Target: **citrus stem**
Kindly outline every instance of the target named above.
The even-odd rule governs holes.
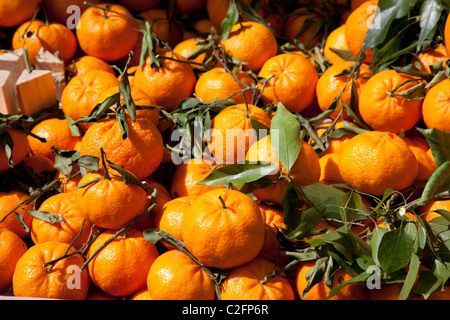
[[[224,200],[220,194],[218,197],[221,202],[222,206],[223,209],[227,209],[227,207]]]
[[[419,80],[417,79],[411,79],[407,80],[402,83],[389,92],[388,91],[388,96],[390,97],[394,97],[396,94],[397,96],[396,91],[399,89],[403,86],[407,84],[408,83],[415,82]]]
[[[277,276],[279,276],[288,270],[292,269],[293,268],[302,261],[298,259],[290,261],[287,265],[285,265],[277,270],[275,270],[271,273],[267,275],[262,279],[260,280],[260,284],[263,285],[267,284],[271,279]]]
[[[106,180],[111,180],[111,178],[108,171],[107,166],[106,155],[102,147],[100,146],[101,157],[102,165],[104,169],[105,173],[104,173]]]

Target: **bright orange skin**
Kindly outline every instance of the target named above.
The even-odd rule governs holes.
[[[418,62],[420,62],[420,68],[422,71],[430,73],[431,71],[430,66],[431,66],[438,62],[441,62],[441,66],[448,58],[446,47],[445,45],[440,45],[435,48],[422,52],[419,52],[417,55]]]
[[[205,102],[212,102],[217,99],[220,100],[230,98],[237,102],[238,104],[245,103],[251,104],[254,90],[247,90],[238,94],[233,94],[236,92],[244,89],[245,87],[238,82],[239,81],[249,87],[256,82],[246,72],[242,71],[235,76],[238,80],[237,82],[232,75],[227,72],[224,68],[216,67],[201,74],[195,86],[195,96]]]
[[[147,288],[146,287],[138,291],[130,297],[130,300],[153,300],[153,299],[150,295]]]
[[[265,111],[258,107],[250,104],[240,104],[227,107],[214,117],[211,123],[211,127],[212,131],[211,138],[210,150],[215,159],[228,163],[233,163],[244,160],[249,147],[257,141],[258,136],[258,132],[254,131],[251,122],[251,118],[262,124],[270,129],[271,120]],[[248,108],[248,116],[247,115],[247,106]]]
[[[142,232],[135,229],[131,229],[126,232],[126,237],[122,234],[112,241],[106,244],[95,256],[88,265],[89,274],[94,284],[105,292],[113,296],[125,296],[133,294],[146,287],[147,276],[151,266],[160,254],[155,245],[144,239]],[[107,230],[100,234],[88,250],[87,256],[90,257],[108,240],[115,235],[116,230]]]
[[[10,136],[14,144],[12,150],[12,154],[13,166],[17,165],[23,161],[29,152],[29,148],[30,149],[26,133],[17,130],[10,127],[7,127],[6,131]],[[0,172],[3,172],[11,168],[4,147],[0,147]]]
[[[183,216],[182,227],[182,237],[187,249],[202,263],[208,267],[231,268],[250,261],[258,255],[264,243],[264,222],[256,202],[251,198],[241,192],[229,189],[222,188],[207,192],[197,197]],[[225,209],[219,197],[225,202]]]
[[[321,168],[321,174],[320,181],[325,183],[330,182],[343,182],[339,169],[339,153],[330,153],[322,156],[319,161]]]
[[[263,65],[258,75],[260,77],[267,79],[274,75],[265,85],[258,83],[259,90],[262,94],[261,99],[265,104],[272,103],[276,105],[280,102],[290,111],[295,112],[300,112],[307,108],[313,101],[315,96],[316,86],[318,79],[317,71],[311,63],[304,56],[294,53],[287,53],[285,54],[279,54],[267,60]]]
[[[17,234],[5,227],[0,227],[0,291],[7,291],[11,287],[14,270],[17,262],[28,249],[25,243]]]
[[[344,181],[353,188],[361,192],[373,195],[381,195],[389,188],[400,191],[412,185],[417,176],[418,170],[418,164],[414,154],[403,139],[393,133],[376,131],[368,131],[355,136],[343,146],[340,153],[339,162],[340,173]]]
[[[15,27],[28,20],[31,19],[35,12],[37,11],[42,0],[12,0],[14,1],[6,0],[2,0],[0,3],[0,27]]]
[[[191,53],[193,53],[198,47],[196,38],[190,38],[183,40],[176,45],[173,49],[173,52],[178,54],[183,57],[187,59]],[[207,54],[203,53],[194,58],[189,60],[198,63],[202,63],[206,55]],[[197,65],[193,64],[194,67],[197,67]]]
[[[123,139],[119,122],[114,119],[98,122],[91,126],[86,132],[82,140],[80,152],[81,155],[90,155],[100,157],[100,147],[101,145],[109,161],[121,167],[135,175],[140,180],[144,179],[154,172],[161,162],[163,154],[163,142],[161,134],[152,122],[146,118],[137,118],[135,122],[128,116],[126,116],[126,121],[128,128],[128,135],[127,139]]]
[[[132,219],[143,213],[147,201],[146,192],[139,186],[132,184],[126,184],[120,179],[112,177],[109,181],[101,173],[89,173],[80,180],[79,186],[98,178],[102,180],[92,183],[86,187],[77,189],[77,200],[80,210],[84,212],[92,223],[99,227],[107,229],[119,229],[130,223]],[[102,206],[94,206],[93,203],[102,203]]]
[[[272,273],[275,267],[273,263],[259,257],[258,257],[243,265],[231,269],[230,273],[225,280],[221,288],[221,300],[294,300],[295,296],[294,291],[288,280],[282,274],[272,278],[265,284],[261,284],[261,281],[268,275]]]
[[[52,147],[63,150],[72,150],[77,142],[82,140],[80,136],[73,136],[70,130],[69,124],[66,119],[50,118],[51,119],[46,119],[36,124],[31,131],[33,134],[46,139],[48,143],[39,140],[29,135],[28,140],[31,151],[32,154],[46,157],[52,161],[55,161],[55,157],[52,151]]]
[[[78,24],[76,32],[77,38],[81,49],[88,55],[94,56],[107,61],[115,61],[127,55],[137,42],[139,33],[136,22],[123,16],[131,16],[131,13],[123,6],[116,4],[98,4],[104,8],[110,8],[112,11],[103,10],[98,8],[92,7],[87,8],[83,13]],[[114,12],[122,14],[120,15]]]
[[[444,40],[446,47],[447,55],[449,55],[450,53],[450,16],[448,16],[446,20],[444,31]]]
[[[52,23],[39,27],[37,35],[43,48],[48,51],[54,54],[58,51],[58,56],[66,63],[70,63],[72,59],[75,55],[78,48],[77,39],[74,33],[65,25],[57,23]]]
[[[215,283],[203,269],[201,269],[193,259],[184,253],[178,250],[172,250],[164,252],[154,261],[148,273],[147,282],[148,293],[153,300],[215,300]]]
[[[31,65],[35,65],[39,50],[43,47],[38,37],[38,31],[40,27],[45,26],[44,22],[40,20],[34,20],[25,22],[18,27],[13,36],[12,42],[12,46],[13,50],[18,50],[22,48],[26,47],[27,49],[29,60]]]
[[[361,49],[366,35],[368,30],[374,19],[377,5],[378,5],[378,0],[373,1],[367,1],[360,5],[358,8],[351,12],[346,21],[346,26],[345,35],[348,48],[352,53],[357,58]],[[373,48],[366,48],[365,54],[366,58],[364,62],[370,64],[372,60]]]
[[[349,75],[338,77],[336,75],[340,74],[344,71],[350,69],[354,64],[354,62],[341,62],[333,65],[326,70],[318,80],[316,89],[318,105],[322,111],[328,110],[338,95],[341,94],[337,109],[330,116],[330,118],[336,119],[339,115],[343,107],[343,102],[350,106],[351,100],[351,87],[352,89],[351,79],[349,82]],[[367,65],[363,64],[360,69],[359,73],[355,75],[354,81],[357,89],[358,97],[372,75],[372,73]],[[349,120],[350,118],[345,110],[343,113],[344,119]]]
[[[367,125],[369,125],[373,130],[390,132],[399,134],[402,130],[407,131],[411,129],[419,122],[422,117],[422,100],[418,99],[408,100],[404,97],[395,95],[391,96],[390,93],[399,86],[403,85],[395,92],[400,93],[419,83],[418,81],[409,82],[402,85],[407,80],[412,80],[411,77],[398,73],[394,70],[386,70],[373,75],[366,83],[362,89],[359,96],[359,110],[361,117]]]
[[[56,194],[46,199],[40,206],[38,210],[52,213],[59,221],[53,224],[37,218],[33,218],[31,226],[31,238],[35,244],[53,240],[70,244],[81,231],[80,237],[73,244],[75,248],[79,249],[86,243],[90,236],[92,225],[91,221],[87,218],[86,213],[77,206],[75,191],[70,193],[62,193]]]
[[[92,56],[84,55],[75,61],[74,64],[70,65],[69,68],[73,73],[74,76],[83,74],[89,71],[94,70],[100,70],[108,72],[115,76],[115,73],[109,63],[101,59]]]
[[[414,154],[418,162],[419,167],[418,168],[418,174],[416,179],[421,180],[426,180],[430,177],[433,172],[437,167],[437,165],[434,160],[432,156],[430,156],[427,152],[430,148],[426,139],[419,136],[413,136],[409,137],[404,137],[404,141],[407,143],[411,150]]]
[[[225,46],[225,52],[239,60],[248,63],[243,65],[244,70],[250,70],[256,73],[260,70],[266,61],[277,54],[277,41],[271,30],[264,25],[256,22],[249,21],[240,23],[233,26],[227,39],[223,40],[221,45]]]
[[[64,89],[61,100],[61,104],[63,112],[75,121],[90,114],[95,105],[97,100],[102,93],[112,87],[119,85],[119,82],[115,75],[114,75],[109,72],[101,70],[92,70],[76,76],[72,78]]]
[[[8,214],[14,209],[29,198],[29,195],[22,191],[16,191],[12,190],[12,191],[0,193],[0,220],[3,220],[6,215],[9,214],[7,218],[1,223],[0,222],[0,227],[5,227],[17,234],[20,238],[25,238],[29,236],[29,232],[26,231],[20,222],[15,216],[16,213],[22,215],[24,222],[29,229],[33,218],[26,210],[33,210],[33,203],[28,204],[20,207],[12,213]]]
[[[89,274],[87,268],[80,272],[80,269],[85,260],[80,254],[72,255],[55,263],[51,272],[47,272],[50,266],[44,266],[45,263],[61,257],[67,252],[69,254],[73,253],[76,249],[72,247],[69,250],[69,244],[55,241],[48,241],[30,247],[22,256],[17,263],[13,278],[14,295],[18,297],[30,297],[54,299],[79,300],[84,300],[88,293],[90,282]],[[73,280],[74,270],[80,277],[78,283],[80,287],[76,286]],[[68,286],[69,283],[74,286]]]
[[[191,205],[195,198],[195,197],[184,196],[176,198],[164,204],[160,211],[155,212],[155,228],[159,229],[166,232],[181,241],[183,241],[181,229],[184,214],[188,209]],[[176,248],[164,241],[162,243],[166,248],[171,250]]]
[[[198,184],[196,183],[201,181],[211,173],[214,167],[212,163],[203,159],[191,159],[190,161],[181,163],[176,169],[172,177],[170,191],[172,197],[174,198],[184,196],[193,196],[200,195],[211,190],[223,187],[222,185],[214,186],[210,186]]]
[[[332,31],[328,36],[325,44],[324,51],[324,56],[333,64],[344,62],[345,60],[331,50],[332,49],[348,50],[348,46],[345,37],[345,23]]]
[[[433,211],[436,210],[445,210],[450,212],[450,201],[448,200],[438,200],[436,201],[432,201],[428,203],[422,207],[419,208],[418,211],[423,218],[428,222],[435,218],[442,216],[438,213]]]
[[[302,146],[298,156],[289,173],[289,177],[301,186],[305,186],[319,181],[320,175],[320,168],[319,159],[315,151],[309,144],[302,140],[301,141]],[[246,159],[250,161],[261,161],[270,163],[279,166],[281,171],[286,174],[286,170],[282,165],[277,157],[270,140],[270,135],[268,135],[252,145],[247,153]],[[259,200],[266,201],[273,201],[281,205],[281,199],[284,193],[286,186],[286,180],[280,180],[264,188],[258,188],[253,191],[253,193]],[[308,167],[308,170],[303,169]]]
[[[450,95],[450,80],[445,79],[429,90],[426,95],[423,101],[422,112],[423,119],[425,123],[428,128],[435,128],[447,131],[450,131],[450,126],[447,120],[450,113],[450,105],[449,101]]]
[[[196,78],[191,65],[167,59],[160,59],[161,67],[152,68],[149,57],[144,64],[137,70],[134,79],[134,85],[146,93],[155,104],[164,108],[169,111],[175,109],[180,100],[191,96],[194,90]],[[158,53],[163,57],[172,57],[172,53],[166,50],[163,50]],[[183,58],[177,54],[174,54],[174,59],[183,60]]]
[[[295,279],[297,293],[302,300],[325,300],[328,296],[331,289],[322,282],[318,283],[309,290],[305,297],[302,297],[305,288],[306,288],[308,280],[306,277],[307,272],[315,265],[315,261],[306,261],[301,264],[296,273],[296,281]],[[353,283],[342,289],[335,295],[328,300],[367,300],[368,296],[368,293],[365,289],[364,283]],[[347,281],[354,277],[341,268],[334,273],[332,288],[334,288],[346,281]]]

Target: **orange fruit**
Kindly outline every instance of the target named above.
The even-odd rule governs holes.
[[[17,26],[33,17],[34,13],[38,10],[42,0],[15,0],[11,1],[5,0],[0,1],[0,27],[13,27]]]
[[[424,71],[425,72],[431,73],[431,71],[430,66],[431,66],[439,62],[441,62],[441,68],[445,62],[448,58],[446,47],[445,45],[438,45],[438,46],[434,48],[430,48],[430,49],[423,52],[419,52],[417,55],[417,59],[420,64],[420,70]],[[416,65],[418,65],[417,62]]]
[[[277,39],[270,29],[263,24],[251,21],[235,24],[229,33],[228,38],[222,41],[222,45],[226,53],[235,58],[245,63],[242,68],[258,73],[266,61],[277,54]]]
[[[337,97],[340,95],[339,101],[336,110],[329,116],[334,119],[338,117],[343,107],[344,102],[350,106],[351,98],[351,90],[352,86],[351,81],[354,80],[357,90],[358,97],[362,95],[361,92],[372,75],[371,71],[366,64],[361,65],[359,72],[354,75],[350,81],[349,79],[350,75],[346,75],[339,77],[336,76],[349,69],[354,65],[354,62],[341,62],[332,65],[321,75],[317,83],[316,91],[317,93],[317,101],[319,106],[322,111],[328,110]],[[344,119],[350,119],[350,118],[345,109],[343,112]]]
[[[341,150],[339,160],[339,169],[343,180],[351,187],[361,192],[373,195],[381,195],[389,188],[398,191],[400,191],[412,185],[417,176],[418,170],[418,164],[414,154],[408,146],[406,142],[398,136],[390,132],[368,131],[355,136],[344,145]]]
[[[47,157],[39,155],[32,155],[26,157],[23,162],[24,165],[31,168],[32,169],[34,173],[38,174],[38,175],[42,173],[54,171],[56,170],[54,167],[54,162],[47,158]]]
[[[302,186],[306,186],[319,181],[320,175],[320,168],[319,159],[313,148],[307,143],[301,139],[301,148],[298,156],[289,173],[289,177],[298,184]],[[280,167],[280,170],[283,174],[287,174],[286,170],[280,162],[272,146],[270,135],[267,136],[259,140],[250,147],[247,153],[246,160],[254,162],[257,161],[267,162]],[[263,188],[256,188],[252,193],[260,200],[274,202],[279,205],[286,189],[286,181],[283,179]],[[304,169],[308,167],[308,171]],[[267,176],[267,178],[271,178],[271,176]],[[275,176],[279,174],[278,172]]]
[[[331,153],[338,153],[344,144],[355,135],[353,134],[347,133],[342,135],[342,136],[338,138],[332,137],[327,137],[328,145],[327,149],[321,153],[321,156]],[[322,137],[326,132],[329,127],[334,123],[334,120],[328,118],[317,122],[313,124],[318,126],[315,132],[318,137]],[[344,121],[340,120],[337,120],[334,126],[334,130],[344,128]],[[352,126],[356,126],[353,122],[348,122],[346,123]]]
[[[435,218],[442,216],[437,212],[434,211],[437,210],[442,210],[449,211],[450,213],[450,202],[447,198],[442,200],[430,201],[425,205],[419,208],[418,211],[421,216],[428,222]]]
[[[447,17],[444,28],[444,42],[446,46],[448,56],[450,53],[450,45],[449,47],[450,41],[450,16],[447,16]]]
[[[92,224],[87,217],[85,212],[77,205],[75,192],[70,193],[59,193],[49,197],[39,207],[38,211],[49,212],[57,219],[57,223],[51,223],[37,218],[33,218],[31,226],[31,238],[35,244],[53,240],[70,244],[80,232],[80,235],[73,245],[77,249],[81,248],[88,240],[91,232]]]
[[[5,227],[0,227],[0,291],[5,291],[9,289],[12,284],[12,280],[15,267],[18,261],[27,250],[27,247],[25,243],[17,234]]]
[[[428,128],[435,128],[447,131],[450,131],[450,125],[446,120],[450,112],[450,106],[449,102],[450,94],[450,80],[445,79],[434,86],[428,91],[423,101],[422,110],[422,114],[423,120]]]
[[[114,119],[110,119],[98,122],[91,126],[84,135],[82,140],[80,152],[81,155],[89,155],[101,157],[100,148],[101,145],[109,161],[119,166],[135,175],[140,180],[146,178],[155,171],[161,162],[163,154],[163,142],[161,134],[153,123],[149,119],[141,117],[137,118],[136,121],[132,121],[130,117],[126,116],[125,120],[128,127],[128,135],[126,139],[123,139],[120,127],[120,123]]]
[[[160,4],[162,0],[151,0],[147,1],[135,0],[118,0],[117,2],[119,3],[128,9],[132,11],[134,11],[138,12],[151,9],[156,7]]]
[[[204,193],[197,197],[183,216],[182,227],[182,237],[186,247],[201,263],[208,267],[223,268],[231,268],[248,262],[258,255],[264,243],[264,222],[256,202],[247,195],[235,190],[221,188]]]
[[[151,23],[152,31],[159,39],[164,41],[168,43],[171,48],[174,48],[182,39],[183,32],[179,25],[173,20],[171,20],[166,9],[162,8],[154,8],[139,13],[138,16]]]
[[[237,82],[231,74],[221,67],[216,67],[201,74],[195,85],[195,96],[204,102],[212,102],[217,99],[219,100],[231,98],[239,104],[246,102],[251,105],[254,90],[249,89],[239,93],[235,92],[241,91],[247,87],[251,87],[255,82],[251,76],[245,72],[242,71],[235,75]]]
[[[194,158],[182,163],[177,166],[171,180],[170,193],[173,198],[185,196],[193,196],[200,195],[211,190],[223,187],[223,185],[211,186],[196,184],[206,178],[211,173],[214,168],[214,164],[207,160],[203,159],[194,159]]]
[[[201,268],[193,259],[184,253],[178,250],[171,250],[163,253],[153,262],[148,273],[147,282],[148,294],[155,300],[215,300],[215,284],[205,270]]]
[[[148,291],[147,287],[142,288],[144,289],[139,290],[130,297],[130,300],[153,300],[153,299],[150,295]]]
[[[16,30],[13,35],[12,42],[12,46],[13,50],[18,50],[25,47],[27,48],[28,56],[30,64],[34,65],[42,45],[38,37],[38,31],[40,27],[45,26],[45,24],[43,21],[36,19],[37,20],[29,21],[25,22],[19,26]]]
[[[191,14],[197,11],[198,11],[206,6],[206,0],[175,0],[175,12],[178,14]]]
[[[133,100],[136,106],[149,106],[154,105],[147,94],[130,83],[130,93]],[[156,127],[159,122],[159,109],[140,109],[136,108],[136,117],[141,117],[146,118],[152,122]],[[119,92],[119,86],[115,86],[108,89],[101,94],[97,100],[97,103],[101,103],[105,101],[109,97]],[[121,99],[120,100],[120,104],[124,107],[123,94],[120,94]]]
[[[345,36],[345,24],[338,27],[332,31],[331,31],[326,40],[324,48],[324,55],[330,62],[332,64],[340,63],[346,61],[337,54],[330,49],[348,50],[348,47]]]
[[[0,193],[0,220],[4,221],[0,223],[0,227],[5,227],[17,234],[20,238],[25,238],[29,236],[29,230],[27,233],[18,218],[16,218],[16,214],[21,215],[24,222],[27,227],[30,228],[33,217],[25,210],[33,210],[33,203],[21,206],[17,210],[16,208],[22,203],[29,199],[29,195],[22,191],[12,190],[8,192],[4,192]],[[14,210],[11,214],[10,212]],[[6,214],[8,216],[5,218]]]
[[[84,300],[88,293],[90,282],[89,275],[87,269],[81,271],[81,267],[85,261],[82,255],[78,253],[73,254],[76,249],[66,243],[55,241],[50,241],[38,244],[29,248],[22,256],[17,263],[13,277],[13,287],[14,295],[18,297],[29,297],[53,299],[76,300]],[[67,252],[67,257],[56,262],[51,266],[44,266],[44,264],[56,259],[63,257]],[[75,283],[74,275],[76,272],[77,278]]]
[[[13,145],[12,149],[11,158],[13,163],[10,165],[9,161],[8,156],[3,145],[0,149],[0,172],[3,172],[11,168],[11,165],[14,166],[22,162],[28,154],[30,149],[26,133],[20,131],[8,126],[6,129],[6,131],[12,139]]]
[[[366,35],[368,30],[374,19],[378,3],[378,0],[374,0],[372,1],[367,1],[363,3],[357,8],[350,13],[346,21],[346,26],[345,35],[348,48],[355,57],[358,57],[362,47]],[[365,53],[366,58],[365,58],[364,62],[370,64],[372,60],[373,48],[366,48]]]
[[[61,185],[60,183],[61,191],[64,192],[69,192],[73,190],[74,188],[78,186],[78,184],[82,177],[82,175],[77,173],[80,171],[80,170],[78,166],[73,166],[71,171],[69,175],[66,175],[61,172],[58,171],[55,177],[55,179],[60,179]]]
[[[176,53],[185,58],[189,61],[192,61],[198,63],[202,63],[206,55],[207,54],[203,53],[192,59],[188,59],[189,55],[195,51],[198,47],[197,41],[196,39],[198,38],[190,38],[183,40],[176,45],[173,49],[173,52]],[[194,68],[197,65],[193,64]]]
[[[132,49],[138,40],[139,33],[137,24],[134,20],[130,19],[131,15],[128,9],[118,4],[110,4],[102,3],[97,5],[105,9],[90,7],[83,12],[78,23],[76,31],[77,38],[81,49],[88,55],[94,56],[107,61],[115,61],[127,55]]]
[[[146,61],[136,72],[134,78],[134,85],[146,93],[154,103],[155,105],[163,107],[169,111],[174,110],[177,106],[180,100],[190,97],[193,93],[196,81],[196,77],[190,64],[167,59],[163,57],[174,58],[178,60],[183,60],[183,58],[177,54],[166,50],[162,50],[158,52],[161,65],[160,67],[153,67],[150,62],[150,57]]]
[[[321,176],[319,181],[327,183],[328,182],[343,182],[339,169],[339,153],[329,153],[322,156],[319,160],[320,165],[321,169]]]
[[[220,162],[233,163],[245,160],[246,153],[251,145],[257,141],[259,133],[252,126],[251,119],[253,119],[270,129],[271,120],[265,111],[258,107],[250,104],[238,104],[236,105],[227,107],[220,112],[212,119],[211,124],[212,133],[211,134],[211,143],[209,146],[212,156]]]
[[[99,235],[89,249],[87,255],[88,259],[93,257],[88,266],[89,274],[93,283],[103,291],[113,296],[125,296],[133,294],[139,290],[145,288],[149,269],[159,255],[159,253],[155,245],[144,239],[142,232],[132,228],[119,236],[110,242],[106,243],[115,235],[116,231],[112,230],[107,230]]]
[[[61,108],[65,115],[69,116],[72,120],[76,121],[85,116],[89,115],[95,106],[98,98],[104,91],[112,87],[119,85],[119,82],[115,75],[114,75],[109,72],[101,70],[92,70],[76,76],[71,79],[63,91],[61,101]]]
[[[287,263],[289,259],[288,257],[280,252],[279,247],[280,246],[277,235],[278,231],[286,228],[283,219],[284,214],[282,208],[277,207],[269,205],[262,203],[257,203],[265,223],[265,237],[263,247],[258,255],[260,257],[272,262],[278,261],[278,265],[283,265]]]
[[[180,241],[183,241],[181,229],[184,214],[188,209],[191,205],[195,198],[195,197],[184,196],[176,198],[164,204],[160,211],[155,212],[155,228],[163,231],[171,235]],[[175,249],[174,247],[166,242],[161,242],[165,247],[170,250]]]
[[[283,29],[283,34],[289,42],[290,42],[296,39],[305,46],[306,49],[310,49],[317,45],[321,35],[313,35],[314,30],[316,27],[318,17],[317,13],[305,13],[303,9],[301,9],[291,16],[284,22]]]
[[[211,32],[211,28],[215,25],[209,19],[205,18],[206,19],[202,19],[194,21],[190,24],[191,29],[189,30],[184,31],[183,35],[183,39],[193,38],[198,37],[205,37]]]
[[[77,39],[74,33],[65,25],[57,23],[52,23],[45,25],[41,26],[37,31],[37,36],[40,42],[42,47],[53,54],[57,53],[60,58],[66,63],[70,63],[72,59],[75,55],[77,51]]]
[[[438,167],[434,160],[427,152],[430,148],[426,139],[419,136],[412,136],[410,137],[404,137],[403,140],[407,143],[411,150],[414,154],[418,162],[418,171],[417,180],[425,180],[429,179],[434,170]]]
[[[53,161],[56,159],[52,151],[52,147],[63,150],[73,150],[76,142],[81,140],[81,136],[73,136],[70,130],[69,124],[66,119],[50,118],[51,119],[46,119],[38,123],[32,128],[31,132],[36,135],[47,140],[47,142],[42,142],[29,134],[28,139],[31,153],[34,155],[44,156]]]
[[[89,182],[93,182],[85,187],[77,189],[77,204],[80,209],[92,223],[99,227],[107,229],[119,229],[130,223],[132,219],[143,213],[147,200],[146,193],[141,187],[134,184],[127,184],[121,179],[111,176],[110,180],[104,175],[100,173],[88,173],[79,181],[79,186]],[[102,203],[102,206],[93,206],[92,203]],[[95,182],[99,177],[99,181]]]
[[[58,23],[65,24],[71,23],[75,28],[77,23],[76,18],[78,17],[77,13],[80,12],[81,13],[88,8],[88,4],[84,4],[84,0],[42,0],[42,6],[45,13],[50,21],[53,21]],[[93,4],[98,4],[102,2],[101,0],[88,1]],[[77,6],[75,7],[69,7],[71,6]]]
[[[362,89],[359,96],[359,110],[362,120],[374,130],[381,131],[386,131],[399,134],[402,130],[407,131],[411,129],[419,122],[422,117],[422,99],[413,99],[409,100],[402,96],[397,95],[419,83],[415,81],[404,83],[412,78],[406,75],[397,73],[395,70],[384,70],[372,76],[366,83]],[[394,94],[390,93],[396,90]]]
[[[283,273],[271,278],[265,283],[261,283],[266,277],[274,271],[275,267],[273,263],[258,257],[249,262],[231,269],[229,274],[221,286],[221,300],[295,300],[294,290]]]
[[[263,65],[258,76],[270,80],[263,84],[258,82],[258,87],[261,94],[261,98],[264,104],[272,103],[276,105],[281,102],[289,111],[296,112],[300,112],[307,108],[313,102],[315,94],[315,89],[318,79],[317,72],[314,67],[305,57],[300,54],[292,53],[287,53],[283,54],[279,54],[267,60]]]
[[[83,74],[89,71],[94,70],[100,70],[108,72],[114,75],[116,74],[109,63],[101,59],[92,56],[84,55],[76,60],[73,64],[68,67],[72,71],[74,76]]]
[[[322,282],[315,284],[307,293],[304,297],[302,297],[304,291],[307,286],[309,278],[306,277],[309,270],[315,266],[315,261],[315,260],[302,262],[296,273],[296,278],[295,280],[297,293],[302,300],[325,300],[328,296],[331,289]],[[340,290],[337,294],[330,298],[330,300],[367,300],[367,296],[368,294],[365,289],[364,283],[352,283]],[[343,283],[353,278],[352,274],[347,273],[342,267],[333,274],[333,280],[332,289]]]

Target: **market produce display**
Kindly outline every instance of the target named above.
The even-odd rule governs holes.
[[[0,299],[127,300],[331,300],[450,300],[450,100],[450,2],[445,0],[200,0],[148,1],[0,0]]]

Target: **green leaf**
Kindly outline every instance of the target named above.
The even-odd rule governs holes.
[[[357,213],[360,209],[362,205],[362,200],[361,196],[357,193],[352,191],[348,191],[342,196],[339,201],[339,209],[341,216],[343,222],[346,222],[345,226],[350,230],[351,224],[350,224],[355,218]]]
[[[429,179],[426,184],[419,202],[418,201],[418,205],[423,205],[425,204],[438,194],[445,191],[450,190],[450,161],[448,161],[436,168]]]
[[[197,184],[212,186],[216,186],[222,184],[231,182],[238,190],[246,183],[252,182],[271,174],[278,173],[279,167],[269,163],[251,163],[245,160],[245,163],[239,163],[231,164],[215,169],[206,177],[201,181],[197,182]]]
[[[300,125],[295,116],[286,109],[282,103],[278,103],[277,110],[272,120],[270,130],[270,138],[273,149],[279,160],[286,170],[289,173],[293,165],[297,159],[301,149]]]
[[[404,17],[409,11],[410,5],[410,0],[386,0],[378,2],[379,9],[375,14],[374,19],[367,32],[364,41],[365,49],[375,47],[383,42],[388,34],[390,27],[394,20]],[[370,8],[370,10],[374,10],[376,8]]]
[[[413,253],[411,257],[411,263],[410,261],[408,272],[403,285],[398,299],[401,300],[406,300],[410,294],[416,282],[419,269],[421,263],[419,257],[415,254]]]
[[[298,195],[295,190],[290,183],[288,183],[285,191],[282,198],[281,203],[283,210],[283,221],[285,225],[288,230],[292,230],[296,229],[299,225],[301,221],[302,217],[302,203]]]
[[[328,300],[329,299],[336,295],[340,291],[347,286],[354,283],[360,283],[366,281],[371,275],[371,274],[367,272],[363,272],[346,281],[335,287],[331,290],[330,291],[326,299]]]
[[[379,265],[380,265],[378,258],[378,248],[380,244],[381,240],[384,235],[388,230],[384,228],[380,228],[376,225],[371,238],[370,244],[372,251],[372,258],[378,266]]]
[[[301,299],[302,297],[303,299],[313,286],[321,282],[323,279],[324,274],[326,269],[326,265],[328,258],[329,257],[323,257],[316,260],[315,266],[308,270],[304,278],[308,280],[306,287],[301,294]]]
[[[440,0],[424,0],[421,7],[420,18],[420,28],[421,28],[417,45],[416,51],[418,52],[420,51],[425,40],[429,38],[433,34],[438,22],[440,19],[442,13],[443,5]]]
[[[58,222],[58,218],[53,215],[52,213],[45,211],[25,210],[32,216],[40,220],[53,224]]]
[[[136,121],[136,106],[132,97],[131,92],[131,88],[128,76],[128,66],[133,55],[131,51],[130,54],[128,61],[124,70],[121,77],[119,85],[119,92],[122,94],[124,103],[129,115],[133,121]]]
[[[396,271],[406,266],[410,261],[413,251],[413,245],[411,240],[406,233],[402,228],[398,228],[398,229],[385,233],[381,239],[378,249],[377,257],[381,267],[385,272],[391,273]]]
[[[417,128],[418,131],[422,133],[422,134],[426,139],[431,149],[432,154],[435,161],[438,166],[439,166],[446,162],[450,160],[450,132],[443,130],[435,128],[427,129]]]
[[[154,66],[159,67],[161,66],[159,59],[156,57],[155,50],[155,46],[153,40],[153,36],[151,23],[147,21],[146,21],[145,25],[145,29],[140,31],[143,33],[142,41],[142,45],[139,66],[142,67],[145,63],[147,59],[147,54],[150,59],[150,64],[153,69]]]
[[[220,28],[221,40],[225,40],[227,39],[232,28],[238,21],[239,17],[239,11],[237,5],[235,1],[229,1],[229,6],[226,17],[224,19],[221,23]]]

